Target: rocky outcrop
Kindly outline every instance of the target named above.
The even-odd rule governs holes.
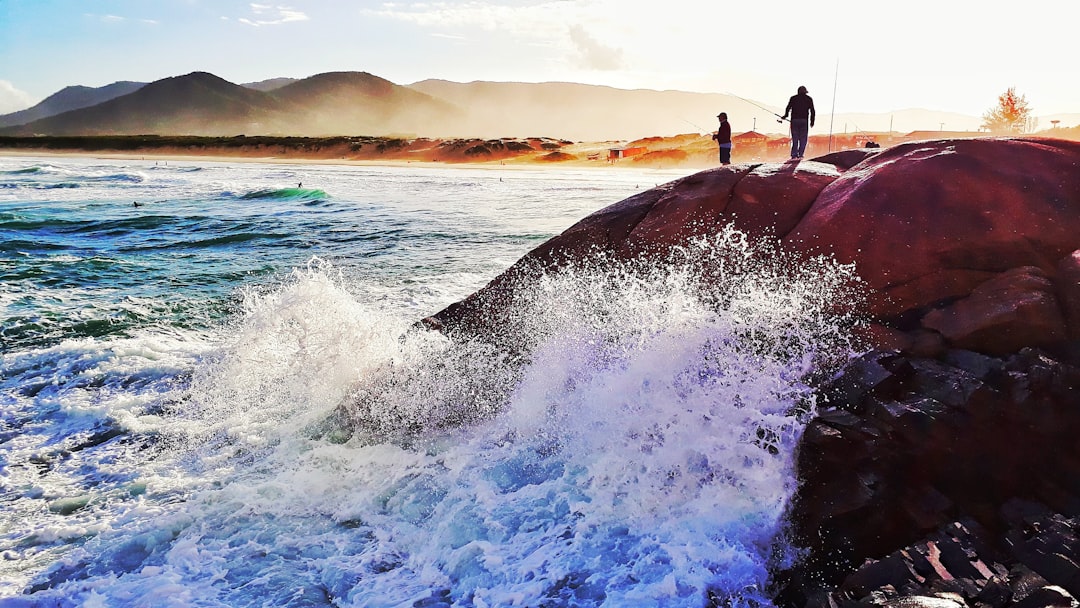
[[[802,484],[790,510],[793,542],[809,550],[805,559],[781,577],[785,585],[779,604],[795,606],[898,605],[901,597],[906,605],[951,606],[1075,606],[1080,587],[1080,432],[1080,367],[1033,348],[1006,356],[992,357],[955,349],[936,359],[914,358],[888,352],[873,351],[852,362],[839,377],[821,389],[829,403],[807,429],[800,447],[797,471]]]
[[[1046,139],[983,139],[910,142],[885,150],[850,150],[803,162],[729,166],[699,173],[650,190],[594,213],[531,252],[479,293],[426,319],[431,326],[483,334],[513,306],[509,285],[526,285],[532,273],[569,264],[598,250],[623,259],[659,256],[698,235],[714,233],[729,223],[754,238],[776,238],[784,249],[806,255],[827,254],[853,265],[869,290],[868,311],[875,328],[869,334],[877,345],[919,354],[933,354],[951,346],[993,354],[1012,352],[1020,345],[1051,347],[1080,332],[1080,292],[1075,283],[1080,270],[1080,143]]]
[[[924,327],[937,331],[950,343],[958,347],[998,354],[1013,352],[1030,345],[1050,345],[1060,343],[1066,336],[1062,307],[1055,296],[1055,285],[1039,267],[1025,266],[1008,270],[978,285],[966,297],[927,313],[921,321]]]
[[[1080,247],[1077,230],[1080,202],[1080,145],[1056,140],[1014,140],[976,139],[906,144],[888,149],[851,168],[819,195],[810,213],[783,239],[788,246],[831,253],[841,260],[855,262],[861,275],[880,296],[874,300],[874,313],[886,318],[936,307],[940,302],[965,297],[979,285],[1014,267],[1033,266],[1052,276],[1059,261]]]
[[[725,167],[700,173],[642,193],[593,214],[533,251],[481,291],[425,320],[432,327],[491,338],[515,304],[514,296],[541,272],[575,264],[597,251],[616,259],[654,260],[696,236],[712,234],[731,224],[754,239],[770,239],[795,256],[826,254],[854,267],[868,289],[865,337],[876,349],[850,363],[839,376],[819,386],[826,403],[805,431],[798,453],[799,490],[790,508],[790,539],[806,553],[777,577],[777,605],[822,608],[869,606],[944,608],[1077,607],[1080,596],[1080,296],[1080,142],[1018,138],[917,142],[882,150],[851,150],[805,162]]]

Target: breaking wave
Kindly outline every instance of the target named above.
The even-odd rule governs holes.
[[[329,197],[323,190],[302,188],[279,188],[277,189],[264,189],[252,191],[238,197],[243,200],[263,199],[282,200],[323,200]]]

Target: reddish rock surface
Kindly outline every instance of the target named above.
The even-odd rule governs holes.
[[[913,143],[890,148],[849,169],[823,191],[805,217],[783,240],[789,247],[833,253],[839,260],[855,262],[862,277],[885,297],[876,300],[874,313],[892,316],[966,294],[988,278],[985,273],[999,273],[1018,266],[1037,266],[1051,275],[1060,259],[1077,249],[1080,230],[1080,144],[1057,140],[1013,139],[974,139]]]
[[[1005,272],[979,285],[967,296],[949,305],[930,311],[923,319],[923,326],[938,331],[950,343],[962,348],[1005,355],[1027,346],[1051,346],[1065,340],[1066,334],[1062,312],[1054,293],[1054,286],[1039,267],[1018,267]]]
[[[640,194],[592,214],[534,250],[481,291],[425,320],[430,326],[472,332],[486,332],[513,304],[508,285],[525,281],[538,268],[556,268],[597,250],[625,258],[660,255],[694,237],[715,232],[728,223],[756,238],[775,237],[785,249],[805,254],[828,254],[845,263],[852,263],[870,290],[867,310],[876,324],[891,331],[872,334],[892,337],[891,344],[957,346],[994,354],[1015,351],[1018,344],[1050,346],[1052,342],[1080,334],[1080,291],[1076,286],[1080,260],[1067,258],[1080,249],[1080,142],[1029,138],[987,138],[915,142],[875,151],[849,150],[809,161],[723,167],[698,173]]]

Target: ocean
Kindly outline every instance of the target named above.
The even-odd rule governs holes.
[[[844,324],[832,305],[851,270],[826,262],[788,267],[777,254],[764,265],[741,235],[727,230],[641,272],[603,260],[539,281],[511,329],[528,348],[512,358],[479,341],[453,341],[415,323],[480,288],[531,249],[594,211],[684,174],[676,171],[340,166],[49,157],[0,157],[0,606],[477,606],[661,606],[768,605],[769,571],[799,555],[784,539],[783,512],[795,488],[793,465],[798,437],[816,401],[807,379],[851,351]]]

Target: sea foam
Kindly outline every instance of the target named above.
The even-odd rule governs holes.
[[[794,489],[793,457],[804,423],[816,404],[807,379],[849,356],[851,316],[844,312],[856,280],[850,268],[825,260],[792,260],[726,229],[653,264],[636,264],[598,258],[519,286],[518,306],[499,331],[518,347],[509,353],[482,338],[456,339],[417,327],[409,308],[386,308],[372,290],[317,259],[274,285],[248,288],[238,297],[234,320],[213,335],[213,344],[182,355],[188,371],[171,371],[169,384],[147,381],[143,403],[102,400],[80,416],[107,417],[132,437],[101,456],[123,478],[100,477],[89,493],[77,483],[53,496],[58,512],[36,530],[44,569],[26,584],[28,605],[431,606],[683,606],[768,604],[770,569],[790,554],[782,538],[784,509]],[[167,351],[133,339],[96,354],[85,368],[125,370],[123,361]],[[34,362],[7,360],[20,369]]]

